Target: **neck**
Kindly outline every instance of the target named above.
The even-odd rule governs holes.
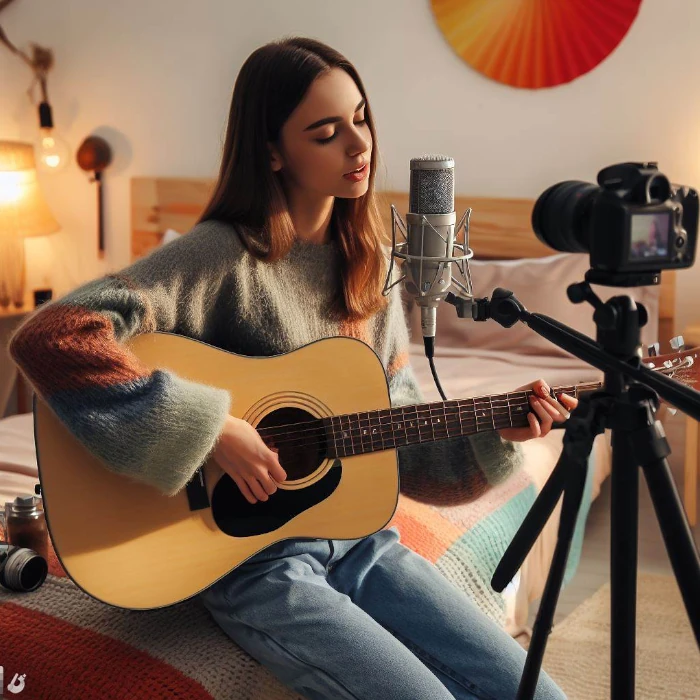
[[[331,236],[330,225],[335,198],[331,196],[321,196],[296,190],[288,193],[287,197],[290,214],[298,239],[302,241],[314,244],[326,244],[330,242]]]

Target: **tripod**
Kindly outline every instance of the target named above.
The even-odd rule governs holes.
[[[635,688],[636,592],[639,466],[643,469],[670,560],[697,643],[700,647],[700,559],[666,459],[671,452],[660,423],[654,417],[660,401],[651,386],[656,386],[668,401],[696,419],[700,418],[700,394],[642,366],[637,351],[640,341],[640,329],[647,321],[646,310],[626,296],[614,297],[604,304],[585,281],[569,287],[569,298],[576,303],[586,300],[594,306],[598,343],[549,317],[527,312],[509,290],[495,289],[491,300],[466,301],[454,296],[446,300],[458,307],[458,315],[466,315],[469,304],[475,321],[491,317],[507,328],[520,319],[539,334],[605,372],[603,389],[582,398],[566,423],[562,453],[553,472],[506,551],[493,576],[492,587],[500,593],[514,577],[562,495],[563,499],[557,544],[535,623],[517,700],[533,698],[563,577],[586,480],[588,458],[596,435],[612,428],[611,571],[611,695],[614,700],[633,700]]]

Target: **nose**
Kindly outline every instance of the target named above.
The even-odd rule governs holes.
[[[367,138],[357,130],[355,130],[355,139],[353,139],[351,144],[348,149],[348,155],[352,157],[367,152],[371,146],[371,136]]]

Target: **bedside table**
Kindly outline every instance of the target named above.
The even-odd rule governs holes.
[[[12,392],[13,384],[16,388],[17,402],[17,413],[24,413],[32,410],[26,399],[27,391],[25,382],[10,359],[6,346],[13,331],[33,309],[31,302],[27,297],[24,305],[18,309],[12,304],[7,307],[0,307],[0,418],[4,415],[6,404]]]
[[[686,422],[685,457],[684,464],[684,491],[683,500],[687,515],[691,526],[695,526],[697,522],[697,504],[698,470],[699,459],[698,422],[687,415]],[[683,337],[686,347],[691,348],[700,345],[700,324],[694,324],[686,327]]]

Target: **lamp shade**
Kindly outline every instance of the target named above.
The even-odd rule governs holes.
[[[27,143],[0,140],[0,238],[12,239],[53,234],[61,229],[44,199],[37,178],[33,146]]]

